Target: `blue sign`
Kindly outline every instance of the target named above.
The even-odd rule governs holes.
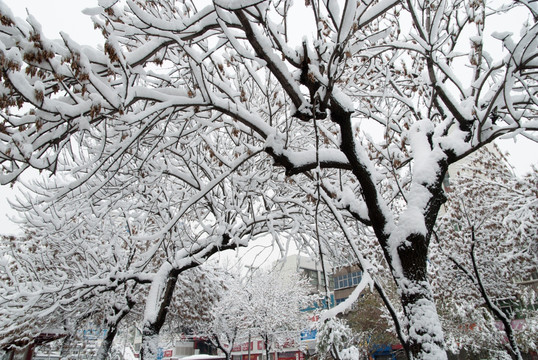
[[[315,329],[312,330],[306,330],[302,332],[301,333],[301,339],[302,341],[307,340],[316,340],[317,330]]]
[[[157,356],[157,360],[162,360],[164,355],[164,353],[163,348],[158,348]]]

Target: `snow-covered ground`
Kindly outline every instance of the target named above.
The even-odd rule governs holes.
[[[131,348],[131,347],[128,346],[124,348],[124,360],[135,360],[137,359]]]

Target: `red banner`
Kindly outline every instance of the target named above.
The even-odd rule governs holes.
[[[250,356],[250,360],[258,360],[258,356],[260,355],[257,354],[251,354]],[[249,360],[248,354],[244,354],[242,357],[242,360]]]

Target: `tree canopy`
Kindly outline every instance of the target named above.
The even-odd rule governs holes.
[[[453,171],[448,188],[448,200],[445,204],[445,210],[440,217],[434,243],[430,252],[431,270],[445,325],[449,332],[452,346],[458,349],[504,351],[508,339],[510,354],[522,360],[521,349],[534,346],[536,339],[536,313],[527,309],[533,309],[536,295],[532,287],[522,285],[522,281],[529,278],[537,270],[538,250],[536,239],[538,235],[537,211],[538,199],[536,169],[522,178],[516,178],[496,146],[472,155]],[[525,319],[525,326],[516,333],[512,326],[513,319]],[[503,310],[503,303],[512,304],[514,311]]]
[[[442,186],[448,167],[501,136],[524,136],[536,140],[537,120],[538,10],[535,1],[520,1],[508,3],[467,0],[433,1],[414,0],[326,1],[251,0],[247,1],[215,0],[206,4],[185,0],[101,0],[98,7],[87,11],[105,38],[100,49],[82,46],[63,33],[60,40],[47,40],[34,16],[21,21],[0,1],[1,122],[0,127],[1,184],[13,181],[31,167],[53,175],[52,190],[45,186],[46,209],[30,206],[60,233],[70,227],[65,224],[122,212],[140,203],[140,213],[123,215],[127,222],[136,219],[145,232],[139,237],[133,231],[128,236],[139,245],[164,252],[154,279],[165,279],[222,247],[239,247],[258,234],[269,233],[275,241],[294,235],[300,244],[313,243],[321,257],[331,251],[331,232],[338,234],[346,250],[364,270],[361,289],[368,284],[378,289],[392,316],[407,356],[414,359],[446,359],[445,341],[427,271],[428,252],[438,213],[446,198]],[[365,242],[364,232],[375,235],[375,246],[399,292],[401,317],[385,296],[376,272],[382,268],[371,258],[372,247]],[[290,40],[291,27],[298,12],[312,20],[301,43]],[[489,25],[516,14],[520,18],[518,33],[491,31]],[[60,203],[71,196],[78,197],[86,204],[71,211]],[[150,294],[160,294],[164,282],[151,284]]]

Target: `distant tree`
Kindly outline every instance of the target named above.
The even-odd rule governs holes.
[[[110,303],[111,309],[102,312],[110,315],[110,329],[117,329],[118,324],[134,304],[131,296],[122,297],[118,289],[123,286],[146,296],[138,303],[143,309],[143,351],[157,351],[158,335],[164,323],[180,273],[200,264],[216,252],[247,245],[249,240],[263,233],[277,231],[282,237],[290,229],[303,229],[301,236],[308,233],[308,222],[297,222],[293,204],[287,205],[285,196],[286,186],[281,191],[268,180],[261,185],[261,179],[270,179],[271,171],[266,162],[251,163],[249,153],[241,159],[230,153],[232,170],[221,163],[225,158],[218,158],[208,147],[205,137],[191,138],[195,132],[184,128],[178,130],[178,139],[189,143],[189,147],[181,147],[175,142],[158,149],[151,143],[140,143],[135,151],[121,159],[109,159],[103,166],[90,171],[78,162],[69,162],[51,178],[32,181],[26,185],[27,191],[16,206],[22,217],[22,226],[32,232],[33,252],[28,254],[23,247],[17,249],[21,256],[42,257],[25,261],[30,264],[49,262],[41,267],[54,274],[64,268],[84,269],[65,276],[61,287],[48,289],[52,299],[68,294],[72,302],[81,302],[76,306],[88,308],[84,303],[85,299],[117,294],[118,304]],[[92,165],[91,154],[98,146],[80,149],[78,161],[83,164]],[[112,343],[116,331],[110,331],[100,353],[104,357]],[[54,280],[56,275],[49,278],[37,271],[43,285]],[[77,184],[73,190],[64,188],[65,182]],[[64,258],[65,265],[49,260],[57,257]],[[32,296],[42,296],[41,292],[36,289]],[[230,146],[221,138],[220,146]],[[274,208],[280,209],[278,214],[271,214]],[[190,164],[184,159],[197,159]],[[53,300],[48,306],[58,306]],[[43,259],[43,251],[50,257]],[[84,295],[73,296],[74,291]],[[217,136],[210,132],[207,137]],[[8,290],[16,293],[18,288]],[[93,172],[89,178],[87,171]]]
[[[5,5],[0,2],[0,61],[2,68],[0,94],[3,121],[0,128],[1,183],[13,181],[29,167],[56,173],[67,170],[81,178],[67,178],[63,192],[75,191],[105,168],[101,183],[115,182],[120,190],[133,179],[157,182],[171,176],[197,188],[196,174],[210,174],[190,200],[197,202],[221,180],[248,173],[246,163],[272,161],[280,168],[275,177],[251,175],[251,184],[298,184],[309,191],[292,193],[266,209],[267,230],[276,240],[281,232],[271,216],[286,217],[291,213],[284,204],[325,203],[346,236],[355,234],[348,227],[370,227],[397,289],[402,316],[388,306],[408,357],[415,359],[446,359],[445,341],[428,276],[428,252],[437,216],[445,199],[442,183],[449,166],[499,137],[521,134],[535,140],[538,101],[535,90],[538,33],[536,4],[530,1],[493,4],[473,0],[425,2],[421,0],[337,1],[246,1],[216,0],[203,6],[193,1],[128,1],[99,1],[100,7],[88,10],[106,40],[99,50],[78,45],[64,33],[60,42],[47,40],[33,16],[26,22],[16,19]],[[227,210],[260,210],[274,193],[264,193],[263,200],[248,207],[241,197],[243,182],[222,188],[215,198],[225,199],[204,245],[221,246],[224,235],[237,239],[226,231],[245,223],[229,220]],[[521,18],[517,35],[487,32],[487,25],[515,15]],[[383,293],[375,279],[375,268],[361,253],[355,253],[365,272],[362,281],[372,283]],[[291,22],[299,15],[311,22],[300,29],[305,38],[300,44],[292,40]],[[123,178],[121,169],[136,160],[138,172]],[[171,220],[163,229],[163,241],[177,223]],[[362,240],[353,236],[348,239],[353,253]],[[164,267],[156,278],[163,279],[175,272]],[[155,283],[149,293],[155,295],[167,286]],[[155,195],[147,185],[138,189],[149,198]],[[502,53],[493,55],[489,50],[503,46]],[[393,201],[403,201],[404,207],[392,207]],[[158,329],[148,322],[148,335]],[[181,211],[173,213],[172,220],[181,217]],[[152,319],[159,311],[147,311]],[[314,215],[316,226],[323,220]]]
[[[398,339],[391,325],[390,317],[377,293],[365,293],[356,303],[352,309],[341,317],[347,321],[348,325],[353,332],[360,340],[357,345],[362,350],[368,354],[372,354],[381,346],[394,344],[398,343]],[[393,294],[390,298],[394,298]]]
[[[210,310],[211,319],[204,328],[200,329],[202,334],[205,333],[212,344],[223,352],[228,360],[232,358],[232,353],[234,346],[243,343],[249,339],[248,330],[247,326],[249,313],[248,288],[242,278],[236,274],[234,280],[226,283],[226,290],[222,292],[219,299]],[[282,303],[277,305],[284,308],[290,305]]]
[[[180,336],[189,335],[207,339],[212,345],[219,349],[225,354],[227,359],[231,359],[231,351],[236,341],[243,336],[244,310],[241,298],[245,290],[238,273],[234,271],[226,270],[214,265],[204,264],[198,268],[182,274],[179,279],[177,293],[172,302],[168,321],[170,332],[175,333]]]
[[[257,269],[245,283],[245,291],[242,297],[235,300],[243,303],[245,316],[244,321],[245,331],[252,336],[262,339],[265,352],[268,360],[270,352],[275,349],[291,343],[299,344],[301,332],[311,327],[313,314],[304,310],[311,307],[316,301],[319,295],[311,295],[307,279],[301,278],[299,274],[293,273],[283,273],[277,270],[267,271]]]
[[[538,314],[535,310],[527,314],[526,329],[519,334],[510,323],[518,313],[505,311],[501,306],[502,301],[507,301],[519,309],[519,315],[524,315],[526,293],[532,290],[517,283],[522,279],[527,278],[537,270],[538,252],[536,240],[538,236],[538,174],[535,170],[522,178],[516,177],[497,148],[483,150],[472,156],[458,168],[457,174],[450,178],[450,189],[445,209],[440,219],[430,257],[433,277],[436,287],[443,319],[446,323],[447,333],[457,347],[466,348],[472,352],[481,348],[502,350],[507,344],[510,355],[522,360],[521,349],[537,342],[528,338],[524,334],[536,333]],[[504,336],[496,325],[502,323]],[[506,345],[503,339],[509,339]]]
[[[250,339],[262,339],[267,357],[273,351],[283,345],[292,343],[299,344],[301,332],[313,325],[313,314],[305,310],[317,301],[319,295],[312,295],[306,279],[301,278],[296,274],[285,274],[275,271],[255,270],[251,276],[246,277],[216,269],[213,273],[204,271],[200,282],[185,282],[183,289],[200,288],[197,292],[187,291],[178,296],[173,313],[172,321],[180,327],[187,329],[197,336],[206,337],[214,346],[218,348],[230,359],[234,344],[246,342]]]
[[[0,346],[4,347],[24,339],[30,344],[35,336],[47,329],[63,329],[68,339],[75,337],[77,332],[89,324],[107,330],[107,334],[103,341],[102,349],[107,353],[117,331],[118,325],[144,293],[132,283],[103,284],[106,280],[100,279],[100,275],[107,272],[110,251],[105,251],[103,244],[88,237],[78,240],[74,237],[63,241],[60,248],[50,239],[36,238],[29,234],[19,238],[3,239],[5,246],[0,253],[3,261],[0,267],[4,275],[2,281],[3,285],[0,291],[0,310],[2,326]],[[114,267],[121,264],[114,262]],[[69,344],[66,340],[66,351]]]
[[[5,287],[7,300],[1,304],[10,317],[16,314],[12,307],[21,307],[24,303],[18,292],[29,302],[23,313],[30,319],[39,311],[61,318],[54,310],[72,304],[74,317],[83,318],[92,317],[95,322],[95,314],[107,314],[108,337],[103,343],[103,357],[110,348],[118,324],[136,302],[143,307],[146,320],[141,322],[149,327],[145,343],[155,337],[163,323],[179,273],[199,264],[216,252],[241,245],[241,237],[254,236],[266,225],[263,217],[252,220],[242,217],[240,225],[234,227],[234,240],[219,232],[224,230],[214,225],[214,217],[196,209],[184,216],[181,222],[164,233],[159,234],[170,220],[170,202],[175,200],[165,193],[167,183],[160,183],[161,189],[154,188],[157,194],[164,194],[164,198],[140,196],[135,191],[142,185],[134,181],[132,186],[123,188],[117,195],[114,184],[99,187],[99,196],[88,199],[84,191],[57,195],[58,188],[54,183],[32,184],[33,194],[19,205],[27,229],[31,229],[32,234],[8,247],[8,265],[16,266],[20,271],[10,273],[13,282],[20,286]],[[110,305],[112,309],[95,311],[96,305],[88,306],[87,304]],[[31,306],[36,299],[45,297],[49,300],[41,300],[39,308]],[[175,191],[177,204],[182,204],[180,191]],[[94,211],[100,207],[108,207],[108,212]],[[221,241],[207,240],[213,236],[222,237]],[[138,300],[127,294],[134,291],[138,294]],[[213,203],[212,212],[218,211],[217,203]],[[196,218],[196,224],[188,222],[189,218]],[[200,201],[196,204],[202,207],[208,204]],[[59,197],[50,202],[42,199]],[[118,300],[103,300],[110,296]],[[127,290],[126,294],[121,293],[123,288]],[[14,332],[13,336],[24,336]]]

